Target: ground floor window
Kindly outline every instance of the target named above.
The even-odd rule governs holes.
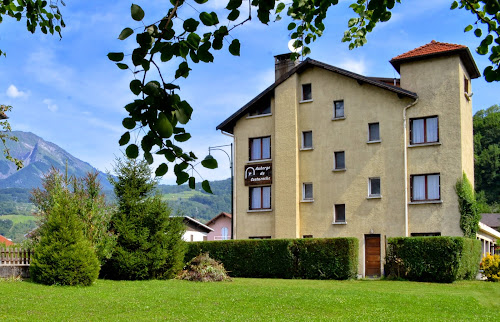
[[[271,236],[250,236],[249,239],[271,239]]]
[[[439,232],[429,232],[425,233],[411,233],[411,237],[422,237],[437,236],[441,236],[441,233]]]
[[[334,223],[344,223],[346,222],[345,211],[345,204],[336,204],[334,207]]]
[[[250,210],[271,209],[271,186],[262,186],[260,187],[250,187],[249,192]]]

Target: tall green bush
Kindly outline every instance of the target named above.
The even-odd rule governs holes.
[[[479,267],[481,252],[480,242],[478,240],[459,237],[401,237],[388,239],[388,251],[386,257],[385,274],[389,277],[395,277],[418,281],[451,283],[456,280],[467,279],[473,279],[477,274]]]
[[[44,284],[71,285],[82,285],[86,286],[90,285],[97,279],[99,272],[99,262],[95,252],[91,244],[85,237],[82,232],[83,226],[78,217],[78,209],[75,205],[69,192],[62,189],[57,193],[53,193],[51,201],[51,207],[47,211],[46,216],[46,220],[40,228],[40,239],[34,249],[34,254],[31,261],[30,272],[33,281]]]
[[[151,179],[151,172],[146,162],[128,159],[124,161],[117,159],[115,170],[117,179],[111,178],[118,201],[118,207],[112,217],[111,226],[112,231],[118,236],[116,245],[110,258],[103,267],[101,274],[104,278],[131,280],[158,279],[172,278],[182,269],[185,250],[185,243],[182,238],[185,228],[181,217],[170,218],[170,209],[160,196],[154,195],[154,190],[157,184],[155,180]]]
[[[479,222],[481,218],[480,214],[478,212],[474,190],[472,186],[465,173],[463,173],[463,177],[456,182],[455,189],[458,197],[459,209],[461,215],[460,218],[460,226],[463,232],[465,237],[470,238],[475,238],[476,234],[479,229]]]

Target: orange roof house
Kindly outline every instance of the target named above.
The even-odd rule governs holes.
[[[1,235],[0,236],[0,244],[5,244],[5,246],[10,246],[15,244],[9,239]]]

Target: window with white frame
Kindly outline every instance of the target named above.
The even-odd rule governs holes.
[[[380,178],[378,177],[374,177],[376,178],[369,178],[368,191],[369,198],[370,197],[380,197],[381,193]]]
[[[311,84],[302,84],[302,101],[305,101],[312,100],[312,88]]]
[[[413,175],[410,177],[411,189],[411,201],[433,201],[440,200],[440,175],[438,172],[437,174],[433,174]]]
[[[334,170],[344,170],[345,168],[345,152],[343,151],[336,151],[338,152],[334,152]]]
[[[334,207],[334,223],[344,223],[346,222],[345,211],[345,204],[335,204]]]
[[[303,198],[301,198],[305,201],[312,201],[313,199],[313,184],[311,183],[303,183],[303,190],[302,194]]]
[[[222,227],[221,230],[221,238],[222,240],[226,240],[230,239],[228,237],[228,228],[226,227]]]
[[[379,128],[379,124],[378,122],[376,123],[369,123],[368,126],[368,141],[371,142],[375,142],[380,141],[380,133]]]
[[[302,132],[302,149],[312,149],[313,147],[312,131],[306,131]]]
[[[418,144],[433,143],[439,142],[439,135],[438,116],[433,116],[431,117],[419,118],[415,118],[410,120],[410,145]]]
[[[271,136],[266,136],[268,137],[250,138],[249,142],[250,158],[249,158],[251,161],[256,160],[261,160],[270,159],[271,157]]]
[[[271,186],[264,186],[260,187],[250,187],[249,192],[249,198],[250,210],[263,210],[271,208]]]
[[[344,101],[342,100],[338,100],[340,101],[334,101],[334,113],[333,117],[334,119],[339,118],[344,118]]]

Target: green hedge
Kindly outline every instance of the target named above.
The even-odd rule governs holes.
[[[439,282],[450,283],[456,280],[467,279],[474,279],[478,271],[481,257],[481,250],[480,241],[461,237],[412,237],[406,238],[388,238],[388,249],[386,260],[385,272],[387,277],[402,278],[416,281]]]
[[[186,262],[202,253],[208,252],[212,258],[222,262],[231,276],[236,277],[281,278],[330,279],[347,279],[356,277],[358,261],[358,240],[354,238],[331,238],[327,239],[279,239],[257,240],[239,240],[196,242],[188,243],[188,250],[185,257]]]

